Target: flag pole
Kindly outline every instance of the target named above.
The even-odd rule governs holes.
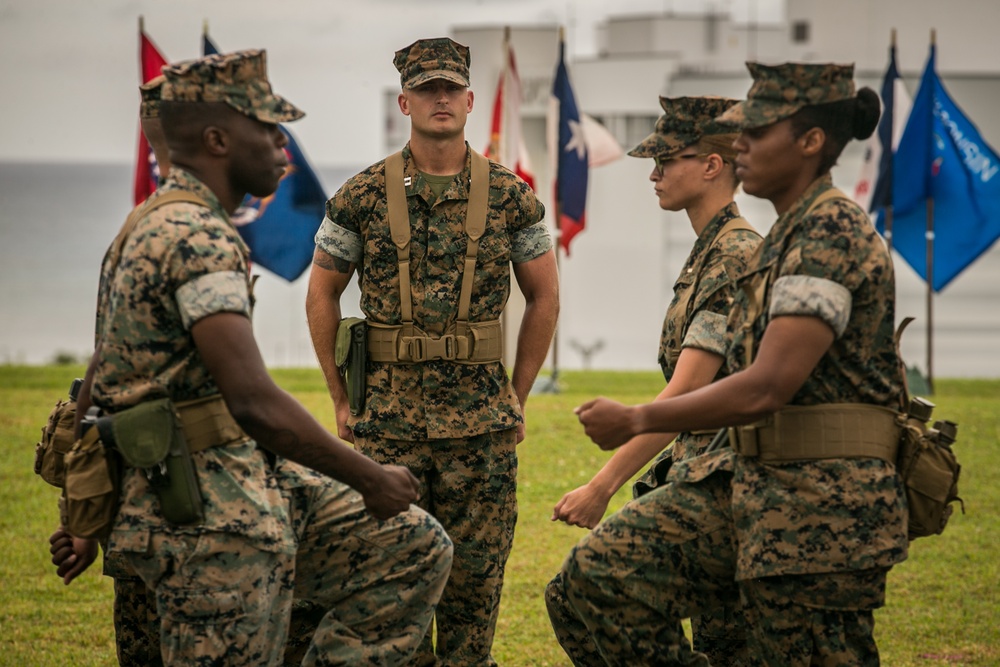
[[[892,177],[888,181],[888,195],[886,199],[884,227],[885,237],[888,252],[891,254],[893,247],[893,186]],[[890,139],[888,163],[889,163],[889,174],[894,174],[894,162],[893,139],[895,134],[894,119],[894,109],[889,118],[889,135]],[[894,59],[897,44],[896,37],[897,33],[895,27],[891,31],[891,51]]]
[[[926,227],[926,271],[927,275],[926,308],[927,321],[926,338],[926,360],[928,393],[933,395],[934,391],[933,370],[933,292],[934,270],[934,200],[932,194],[927,200],[926,210],[927,214]],[[932,50],[936,45],[936,31],[932,28],[930,38]]]
[[[561,257],[563,250],[562,246],[561,205],[557,194],[555,200],[556,240],[555,251],[557,276],[561,276]],[[550,393],[558,393],[559,361],[558,351],[559,347],[559,326],[558,321],[553,333],[552,350],[552,365],[551,388]],[[558,31],[558,43],[560,53],[564,54],[565,32],[565,27],[560,25]],[[556,157],[556,164],[558,173],[558,157]]]

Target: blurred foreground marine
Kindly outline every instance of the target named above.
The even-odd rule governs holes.
[[[269,379],[252,334],[247,249],[227,218],[248,193],[262,197],[273,193],[286,165],[283,134],[276,124],[301,118],[302,112],[270,90],[263,51],[244,51],[167,66],[160,113],[174,168],[122,235],[118,258],[110,267],[95,353],[79,398],[79,412],[97,421],[67,457],[66,518],[71,535],[99,534],[101,525],[84,531],[82,476],[73,473],[96,434],[122,461],[120,503],[113,513],[107,551],[120,555],[155,593],[163,662],[171,664],[281,665],[293,594],[328,611],[319,622],[302,664],[406,664],[426,631],[451,566],[451,542],[434,518],[409,504],[418,498],[418,483],[405,468],[381,465],[359,454],[325,431],[303,408]],[[70,581],[93,560],[92,540],[72,537],[73,556],[64,559],[59,571]]]
[[[306,306],[312,338],[334,402],[339,434],[375,460],[407,466],[420,481],[421,505],[441,522],[454,542],[455,554],[451,576],[435,615],[436,647],[428,635],[415,660],[420,665],[489,665],[503,578],[516,523],[517,444],[525,437],[524,408],[530,389],[549,348],[559,307],[555,260],[542,205],[528,186],[508,170],[473,151],[465,141],[466,118],[473,107],[467,47],[443,38],[420,40],[394,54],[402,89],[397,99],[401,112],[410,118],[411,138],[402,150],[353,177],[331,198],[319,233]],[[509,295],[511,269],[526,302],[511,380],[503,363],[500,319]],[[342,318],[341,296],[357,270],[365,320]],[[368,345],[341,355],[342,346],[352,339]],[[339,364],[347,368],[347,385]]]

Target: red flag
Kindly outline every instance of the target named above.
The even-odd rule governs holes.
[[[140,128],[137,159],[134,180],[134,204],[137,205],[144,201],[157,187],[157,171],[155,157],[146,138]],[[140,21],[139,33],[140,41],[140,61],[141,79],[140,83],[144,83],[161,74],[161,68],[168,63],[154,44],[144,32],[141,18]]]
[[[522,86],[517,71],[514,53],[509,41],[509,30],[505,32],[504,47],[504,62],[497,88],[493,107],[490,138],[490,143],[484,154],[510,169],[534,190],[534,179],[526,147],[524,143],[521,125]]]

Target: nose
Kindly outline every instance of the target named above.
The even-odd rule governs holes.
[[[282,130],[279,125],[275,124],[273,129],[275,144],[278,148],[284,148],[288,143],[288,138],[286,134]]]

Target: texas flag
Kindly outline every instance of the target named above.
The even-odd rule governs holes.
[[[559,56],[552,92],[552,109],[550,115],[554,125],[551,137],[557,139],[553,147],[555,154],[555,198],[559,229],[559,241],[568,257],[570,241],[585,228],[585,213],[588,178],[588,148],[580,115],[565,63],[565,42],[560,39]]]

